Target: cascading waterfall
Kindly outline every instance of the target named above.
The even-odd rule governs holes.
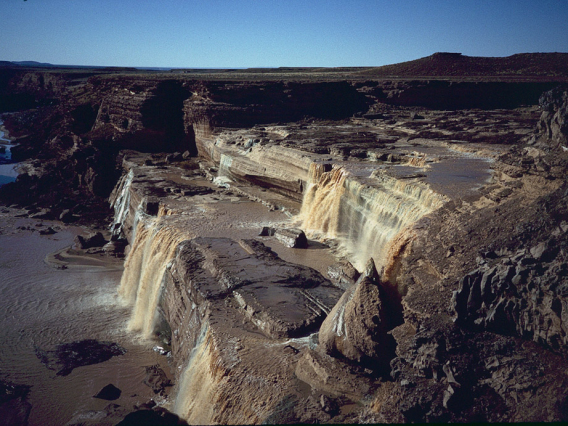
[[[373,258],[378,269],[385,265],[390,243],[401,230],[415,222],[421,217],[440,207],[445,202],[444,197],[434,192],[422,182],[400,180],[386,176],[376,176],[377,186],[366,185],[352,178],[344,168],[335,166],[330,170],[323,165],[314,163],[310,167],[308,187],[305,194],[300,214],[303,229],[312,237],[322,236],[336,239],[356,268],[362,270],[369,258]]]
[[[230,168],[232,165],[233,157],[225,154],[222,154],[220,159],[217,177],[212,181],[216,184],[223,187],[228,187],[232,181],[230,177]]]
[[[111,227],[112,233],[115,235],[119,235],[121,231],[130,207],[130,188],[135,174],[130,169],[129,173],[123,176],[118,186],[120,190],[114,200],[111,200],[111,205],[114,209],[114,221]]]
[[[214,399],[212,396],[214,392],[215,378],[215,368],[213,368],[215,363],[214,350],[208,327],[205,323],[201,328],[196,343],[188,357],[187,365],[179,380],[179,386],[173,411],[191,424],[203,424],[213,417],[214,406],[210,403]]]
[[[160,292],[163,282],[164,272],[169,261],[173,258],[176,248],[180,242],[187,238],[178,228],[166,226],[160,219],[140,220],[136,232],[136,236],[126,262],[119,289],[119,293],[123,300],[133,305],[133,310],[129,324],[129,328],[134,331],[139,331],[146,337],[150,337],[153,331]]]

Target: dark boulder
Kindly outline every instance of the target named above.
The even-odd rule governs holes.
[[[172,382],[168,379],[163,369],[161,369],[159,365],[154,365],[145,367],[146,376],[143,382],[153,390],[155,394],[165,395],[165,391],[167,387],[173,386]]]
[[[79,249],[88,249],[94,247],[101,247],[105,245],[108,241],[104,237],[101,232],[97,232],[87,235],[89,236],[85,237],[78,235],[75,238],[75,243]]]
[[[108,384],[97,393],[94,397],[95,398],[107,400],[111,401],[119,398],[121,394],[121,390],[113,385],[114,384]]]
[[[259,236],[275,236],[277,240],[286,246],[290,248],[305,248],[308,246],[308,242],[307,238],[305,234],[301,229],[291,228],[274,228],[265,226],[260,230]]]
[[[70,374],[72,370],[78,367],[100,363],[108,360],[113,357],[125,354],[126,350],[117,344],[112,342],[99,341],[90,339],[78,341],[58,345],[54,350],[43,350],[38,347],[35,347],[36,356],[48,369],[57,370],[57,376],[66,376]]]
[[[305,248],[309,245],[305,234],[301,229],[289,228],[291,229],[276,229],[274,235],[281,243],[288,247],[293,248]]]

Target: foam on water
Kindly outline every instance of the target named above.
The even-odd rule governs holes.
[[[373,258],[379,269],[387,263],[386,257],[391,243],[399,232],[422,217],[443,205],[445,198],[434,192],[426,185],[418,181],[400,180],[386,176],[376,176],[374,186],[367,185],[352,177],[346,169],[335,166],[327,172],[325,165],[314,163],[310,166],[309,184],[305,194],[300,215],[302,226],[310,236],[336,239],[347,256],[356,268],[362,270],[369,258]]]
[[[145,402],[153,396],[152,390],[142,383],[145,376],[144,366],[160,363],[160,356],[152,351],[150,347],[138,344],[126,327],[130,311],[118,303],[116,293],[121,271],[107,271],[100,268],[70,268],[66,270],[55,269],[44,262],[45,256],[72,244],[75,232],[65,230],[51,236],[41,236],[36,232],[16,230],[17,226],[35,226],[36,221],[25,219],[15,219],[3,213],[0,236],[0,351],[0,379],[23,385],[32,385],[28,400],[32,404],[29,425],[65,425],[75,414],[104,409],[109,402],[92,397],[110,382],[123,391],[117,403],[125,407]],[[115,342],[127,349],[127,353],[102,363],[76,368],[67,376],[56,376],[56,372],[43,365],[36,355],[36,348],[52,352],[59,344],[91,339]]]

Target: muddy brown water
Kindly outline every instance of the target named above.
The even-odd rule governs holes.
[[[93,398],[105,385],[112,384],[122,390],[121,398],[113,402],[129,409],[154,397],[152,390],[142,383],[145,377],[144,366],[159,364],[166,367],[166,359],[152,350],[152,343],[138,340],[136,336],[127,332],[125,326],[129,316],[129,309],[123,307],[117,297],[117,287],[120,281],[121,270],[108,270],[91,266],[78,267],[61,270],[47,264],[44,260],[47,255],[70,245],[78,229],[68,228],[50,236],[42,236],[36,231],[15,229],[20,226],[35,226],[39,221],[15,218],[3,212],[0,216],[0,380],[31,386],[28,400],[32,406],[29,425],[63,425],[70,421],[103,409],[110,401]],[[68,376],[56,376],[57,371],[46,368],[36,356],[36,347],[46,351],[53,350],[58,345],[84,339],[92,339],[115,342],[127,349],[127,353],[98,364],[75,368]]]
[[[60,425],[91,417],[111,403],[119,404],[131,411],[135,406],[153,399],[160,403],[150,388],[143,384],[146,366],[159,364],[167,371],[167,359],[153,351],[154,342],[141,339],[139,334],[127,330],[132,308],[125,305],[118,295],[118,289],[123,271],[122,265],[113,264],[103,268],[96,262],[65,256],[72,263],[66,271],[46,263],[45,258],[53,260],[62,257],[57,253],[71,245],[76,234],[89,231],[78,228],[68,227],[53,235],[41,235],[36,231],[17,229],[22,226],[39,229],[36,225],[42,221],[14,217],[14,211],[2,213],[5,209],[0,208],[0,380],[16,384],[32,386],[27,400],[32,404],[29,425]],[[271,212],[259,203],[242,202],[214,203],[217,220],[225,226],[213,226],[210,216],[202,224],[194,223],[199,234],[230,237],[236,239],[257,237],[261,224],[276,224],[289,221],[283,213]],[[52,351],[59,345],[84,339],[114,342],[127,349],[127,353],[98,364],[76,368],[67,376],[57,376],[57,370],[49,370],[36,355],[36,349]],[[335,261],[332,255],[320,244],[313,241],[309,249],[288,249],[271,237],[261,239],[286,260],[312,266],[326,275],[327,267]],[[110,402],[92,397],[108,384],[112,384],[122,390],[121,398]],[[163,401],[166,408],[170,408],[176,395],[173,387],[169,402]],[[43,228],[60,225],[43,220]]]

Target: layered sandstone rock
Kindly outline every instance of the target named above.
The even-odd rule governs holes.
[[[261,243],[253,240],[235,242],[225,238],[198,238],[180,244],[167,270],[159,308],[162,318],[161,326],[170,339],[172,354],[179,371],[175,412],[192,423],[256,423],[282,421],[303,421],[324,415],[316,401],[304,399],[299,381],[294,377],[294,369],[301,349],[309,344],[309,333],[316,330],[341,293],[313,270],[284,262]]]

